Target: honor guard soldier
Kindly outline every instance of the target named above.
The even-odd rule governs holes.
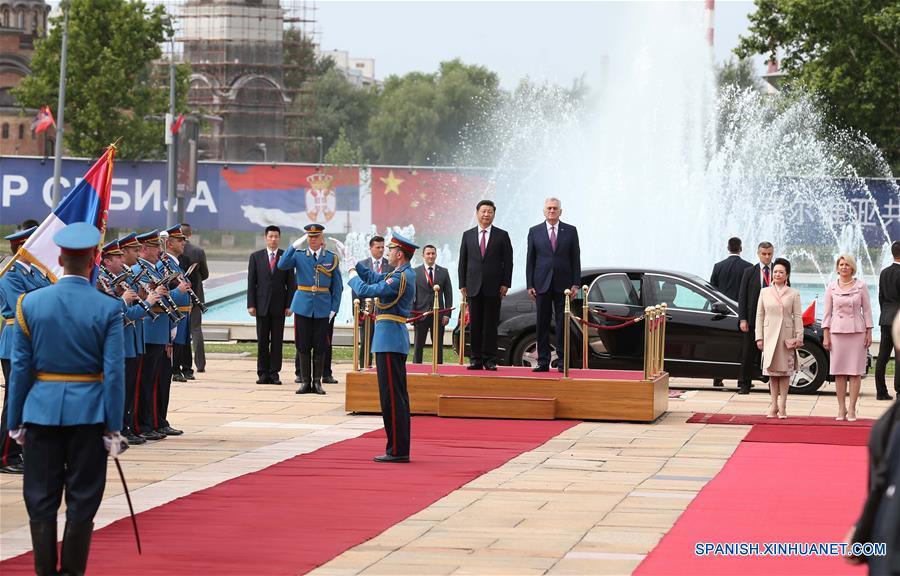
[[[60,572],[64,574],[85,574],[95,514],[101,502],[106,480],[107,454],[104,444],[104,434],[117,447],[122,441],[118,433],[123,421],[124,389],[123,323],[121,302],[100,292],[90,282],[101,232],[91,224],[81,222],[68,225],[52,238],[61,250],[59,260],[65,272],[56,284],[22,296],[17,300],[14,330],[14,359],[9,387],[9,424],[16,441],[24,441],[28,457],[25,462],[23,489],[25,503],[29,515],[36,574],[57,574],[56,519],[63,492],[66,497],[66,522],[62,545]]]
[[[159,440],[169,436],[181,435],[183,431],[172,428],[166,418],[166,414],[161,408],[167,410],[169,393],[171,384],[171,333],[174,323],[170,319],[170,315],[177,315],[177,305],[172,302],[173,296],[162,282],[163,277],[159,270],[160,235],[157,229],[136,237],[141,244],[141,250],[137,265],[140,272],[155,289],[163,302],[169,302],[166,307],[159,303],[151,310],[157,315],[155,319],[148,317],[144,319],[144,331],[145,349],[137,391],[140,428],[134,430],[148,440]]]
[[[297,287],[290,307],[294,314],[295,344],[300,367],[301,386],[295,393],[300,394],[310,393],[325,394],[321,384],[326,353],[328,324],[338,310],[343,287],[338,256],[324,247],[324,225],[310,224],[304,227],[307,234],[308,249],[302,251],[298,250],[304,239],[297,239],[282,255],[277,266],[284,271],[294,268]]]
[[[135,393],[139,358],[143,353],[143,320],[152,306],[158,299],[154,291],[150,293],[146,301],[141,301],[137,290],[127,279],[124,255],[120,240],[115,240],[105,245],[101,252],[103,265],[97,286],[107,293],[121,298],[124,317],[123,325],[125,366],[125,391],[124,418],[122,428],[122,434],[128,441],[130,445],[138,445],[147,442],[144,438],[135,434],[133,425],[134,419]],[[133,233],[123,239],[135,238]]]
[[[183,317],[176,325],[176,331],[172,344],[172,381],[186,382],[185,372],[191,371],[190,336],[190,325],[191,301],[188,291],[190,284],[184,275],[184,271],[178,263],[178,258],[183,253],[186,239],[179,224],[166,230],[165,241],[161,248],[160,259],[158,268],[163,276],[174,273],[179,274],[179,287],[171,292],[172,297]]]
[[[362,298],[377,298],[375,326],[372,348],[375,356],[381,408],[387,439],[386,453],[373,458],[378,462],[409,462],[410,446],[410,411],[406,377],[406,362],[410,346],[407,325],[407,320],[415,300],[416,282],[415,272],[410,266],[410,261],[418,246],[396,233],[389,244],[389,261],[394,270],[386,274],[380,274],[358,263],[350,271],[349,287]]]
[[[0,314],[2,314],[3,326],[0,330],[0,364],[2,368],[4,386],[8,386],[11,369],[13,329],[16,302],[20,295],[49,285],[49,281],[38,269],[18,259],[0,279]],[[2,408],[2,423],[0,423],[0,470],[4,473],[22,473],[24,469],[22,461],[23,457],[21,447],[8,436],[7,417],[8,391],[4,396]],[[10,251],[14,255],[37,228],[36,226],[5,236],[10,243]]]

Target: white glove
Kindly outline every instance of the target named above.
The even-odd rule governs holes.
[[[329,322],[331,322],[334,318],[336,314],[334,311],[331,311],[329,314]]]
[[[20,425],[17,429],[8,431],[9,437],[15,441],[18,445],[24,445],[25,440],[26,428]]]
[[[345,264],[347,265],[348,269],[355,269],[356,266],[358,261],[355,257],[351,256],[347,256],[344,260]]]
[[[292,243],[292,246],[297,250],[299,250],[307,240],[307,236],[305,233],[304,235],[297,239]]]
[[[170,329],[170,342],[174,340],[176,336],[177,330],[177,326]]]
[[[110,434],[104,435],[103,440],[105,449],[107,450],[111,458],[115,458],[127,449],[128,445],[127,441],[118,431]]]

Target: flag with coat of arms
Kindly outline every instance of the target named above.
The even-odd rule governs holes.
[[[42,132],[55,125],[55,121],[49,106],[44,105],[40,109],[33,121],[31,125],[31,130],[37,134]]]
[[[101,233],[101,239],[98,247],[102,247],[106,231],[115,153],[116,147],[111,144],[85,175],[44,220],[18,251],[17,257],[37,267],[54,283],[62,273],[62,268],[58,262],[60,249],[53,241],[54,234],[66,226],[76,222],[87,222],[97,227]]]

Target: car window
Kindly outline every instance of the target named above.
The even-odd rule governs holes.
[[[666,303],[670,307],[691,310],[707,311],[711,309],[711,301],[708,296],[689,283],[675,278],[650,275],[646,275],[654,304]]]
[[[634,306],[640,306],[640,297],[633,282],[624,274],[608,274],[596,278],[589,291],[589,302],[607,303]]]

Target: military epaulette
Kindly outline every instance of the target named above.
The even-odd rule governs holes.
[[[336,253],[330,251],[326,249],[325,252],[333,256],[333,261],[331,266],[327,267],[321,264],[317,264],[316,269],[317,271],[321,272],[330,277],[333,271],[338,267],[339,263],[339,258]]]
[[[25,335],[29,338],[31,337],[30,331],[27,324],[24,314],[22,304],[23,300],[27,293],[22,293],[19,297],[17,301],[16,308],[16,319],[21,329]]]
[[[400,275],[399,287],[397,297],[389,303],[383,304],[379,302],[375,306],[383,311],[394,306],[399,302],[405,291],[407,283],[406,274],[399,272],[395,269],[386,275],[385,280],[389,285],[393,279],[392,277],[398,272]]]

